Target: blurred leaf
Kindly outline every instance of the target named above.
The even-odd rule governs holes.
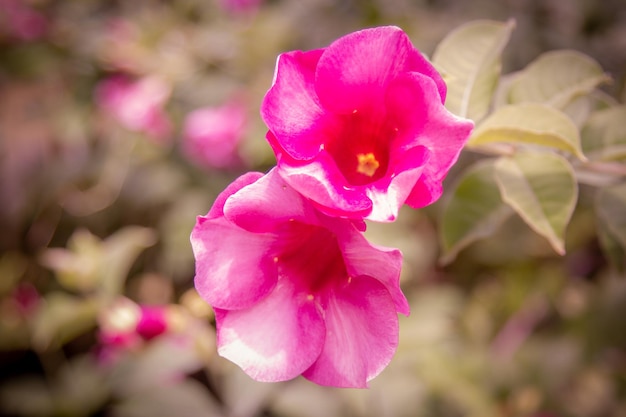
[[[132,265],[140,253],[145,249],[155,244],[157,236],[153,229],[139,226],[126,226],[104,240],[103,245],[104,252],[102,262],[102,275],[100,283],[104,295],[111,297],[120,294],[123,289],[124,282]]]
[[[441,237],[444,253],[441,259],[443,263],[451,262],[461,250],[476,240],[489,236],[512,214],[510,207],[503,203],[494,175],[494,160],[490,159],[477,163],[464,173],[456,187],[452,192],[451,199],[444,209],[441,226]]]
[[[580,130],[587,120],[592,110],[592,99],[588,96],[579,96],[567,104],[562,110],[572,121],[576,126]]]
[[[604,73],[602,68],[594,59],[582,53],[570,50],[549,51],[541,55],[520,72],[512,83],[508,92],[508,103],[524,103],[528,102],[543,103],[557,108],[562,109],[578,96],[587,94],[600,84],[609,81],[610,77]]]
[[[609,161],[626,159],[626,105],[622,105],[600,110],[592,113],[583,128],[581,133],[582,147],[591,160],[600,160]]]
[[[504,23],[485,20],[480,20],[463,25],[452,32],[441,41],[434,53],[432,60],[434,64],[443,74],[448,86],[446,106],[452,113],[462,117],[468,117],[476,121],[480,120],[488,111],[501,71],[501,55],[515,25],[513,20]]]
[[[68,241],[68,248],[54,248],[45,250],[40,257],[42,264],[54,270],[59,283],[69,290],[89,292],[100,289],[103,296],[113,296],[120,293],[129,270],[132,264],[141,251],[155,243],[156,235],[152,229],[136,226],[127,226],[117,231],[105,240],[101,240],[86,230],[80,229],[75,232]]]
[[[46,295],[45,302],[39,310],[33,324],[33,347],[37,350],[43,351],[44,350],[57,347],[83,333],[95,325],[95,320],[98,306],[95,300],[91,299],[84,299],[61,292],[53,292]]]
[[[501,157],[495,165],[495,177],[503,199],[508,204],[517,212],[532,229],[547,239],[555,250],[561,255],[565,253],[564,240],[565,229],[570,219],[576,204],[578,195],[578,188],[572,167],[562,156],[545,152],[518,152],[513,157]]]
[[[595,199],[595,208],[597,217],[601,227],[601,242],[610,259],[620,268],[624,268],[624,253],[626,250],[626,182],[615,186],[599,189]]]
[[[582,160],[586,159],[581,149],[579,131],[570,119],[560,111],[545,105],[536,103],[523,104],[506,106],[495,111],[482,123],[476,129],[468,142],[469,147],[493,143],[503,143],[537,145],[549,147],[570,152]]]
[[[55,395],[55,401],[57,404],[57,415],[76,416],[91,416],[96,411],[102,407],[109,396],[109,388],[106,384],[102,368],[98,367],[92,355],[86,355],[75,358],[65,366],[61,368],[58,374],[55,378],[55,382],[52,388]]]
[[[143,350],[138,352],[129,352],[116,367],[111,376],[111,385],[116,394],[122,396],[131,396],[141,392],[148,392],[162,386],[167,386],[179,380],[187,374],[197,370],[202,366],[202,362],[194,348],[195,341],[189,336],[170,334],[157,338]]]
[[[4,252],[0,257],[0,296],[10,293],[14,287],[19,281],[26,270],[27,266],[27,261],[23,255],[19,252]]]
[[[184,379],[161,386],[155,386],[141,393],[136,394],[124,399],[112,407],[111,413],[112,417],[173,417],[215,417],[222,416],[217,403],[212,398],[209,391],[201,384],[194,380]]]
[[[34,417],[46,417],[54,415],[55,405],[54,399],[48,386],[42,378],[32,377],[26,377],[21,379],[14,379],[0,388],[0,402],[2,405],[1,411],[10,415]]]

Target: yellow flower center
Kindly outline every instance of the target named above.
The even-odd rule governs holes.
[[[366,175],[372,177],[376,172],[380,165],[379,161],[377,160],[372,152],[364,154],[362,153],[357,155],[358,160],[357,171],[358,173]]]

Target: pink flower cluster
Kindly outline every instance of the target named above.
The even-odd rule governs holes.
[[[200,295],[215,309],[219,354],[239,365],[251,377],[260,381],[283,381],[301,375],[317,384],[341,387],[364,387],[388,365],[398,345],[398,313],[409,315],[409,305],[399,286],[402,257],[400,250],[373,245],[364,238],[365,220],[394,221],[401,206],[423,207],[437,200],[442,192],[442,181],[457,158],[474,124],[451,114],[444,107],[446,87],[441,77],[398,27],[381,27],[350,33],[321,50],[288,52],[279,56],[274,81],[263,102],[260,114],[269,128],[267,138],[276,155],[278,165],[267,174],[245,173],[222,192],[207,215],[199,217],[190,237],[196,260],[195,285]]]

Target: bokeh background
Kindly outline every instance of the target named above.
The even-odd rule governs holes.
[[[402,27],[427,56],[447,33],[465,22],[477,19],[516,20],[516,28],[504,55],[504,73],[521,69],[545,50],[576,49],[594,57],[614,79],[604,90],[623,103],[626,68],[626,6],[622,0],[360,0],[135,0],[0,0],[0,416],[106,416],[127,417],[256,416],[579,417],[626,417],[626,284],[623,257],[616,262],[602,251],[591,206],[595,189],[582,187],[579,203],[567,233],[567,254],[561,257],[519,220],[510,220],[492,237],[473,244],[447,265],[440,264],[439,217],[446,198],[424,210],[403,209],[396,224],[370,224],[368,235],[375,242],[403,249],[405,260],[401,282],[412,307],[411,317],[401,319],[400,347],[390,366],[364,390],[324,388],[300,378],[282,384],[255,383],[236,367],[216,355],[212,311],[193,291],[194,262],[188,238],[196,216],[207,212],[217,194],[238,175],[249,170],[267,171],[275,163],[258,113],[262,97],[271,84],[276,56],[285,50],[321,48],[347,32],[387,23]],[[459,169],[477,156],[465,151],[447,183],[452,184]]]

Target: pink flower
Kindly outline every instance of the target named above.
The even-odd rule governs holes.
[[[287,52],[279,56],[273,84],[262,103],[261,115],[269,128],[267,137],[277,156],[279,173],[289,185],[315,202],[319,209],[332,216],[363,217],[378,221],[394,221],[399,208],[405,203],[416,209],[437,201],[442,193],[442,181],[457,158],[473,126],[473,122],[453,116],[443,106],[447,87],[434,68],[411,43],[406,34],[396,27],[380,27],[356,32],[340,38],[325,49]]]
[[[252,13],[256,12],[259,8],[263,0],[219,0],[218,4],[222,8],[228,12],[235,14],[243,14]]]
[[[183,130],[183,153],[194,163],[202,167],[213,168],[233,168],[241,165],[242,161],[238,152],[238,146],[244,137],[246,122],[246,110],[242,103],[234,101],[220,107],[206,107],[193,111],[186,117]]]
[[[0,0],[0,32],[3,31],[17,39],[25,41],[31,41],[41,38],[48,31],[49,23],[45,16],[30,6],[22,0]]]
[[[154,77],[145,77],[135,81],[123,76],[114,76],[101,82],[96,89],[96,100],[100,106],[121,124],[129,130],[146,133],[153,138],[160,141],[166,140],[172,129],[170,121],[163,108],[170,95],[170,86],[161,79]]]
[[[363,387],[389,363],[398,343],[398,313],[409,314],[408,304],[399,287],[399,276],[402,260],[399,250],[374,246],[369,243],[351,220],[327,217],[317,210],[272,170],[265,176],[259,173],[248,173],[238,178],[220,195],[207,215],[199,217],[190,237],[196,260],[195,286],[199,293],[215,309],[219,354],[237,364],[251,377],[260,381],[283,381],[301,375],[319,384],[343,387]]]

